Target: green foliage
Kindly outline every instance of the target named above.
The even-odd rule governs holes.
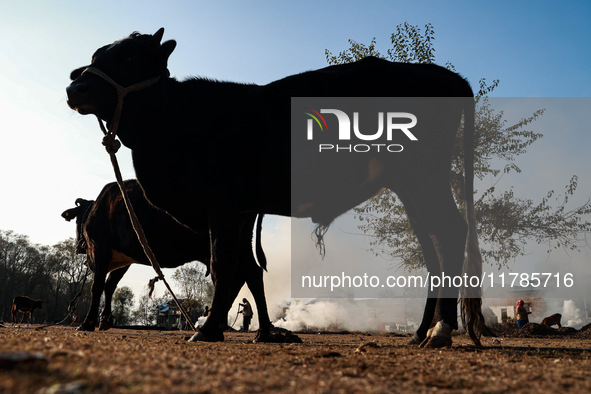
[[[500,267],[526,253],[525,246],[530,241],[548,245],[548,249],[563,248],[574,250],[580,246],[579,235],[591,231],[591,223],[584,219],[591,211],[590,201],[571,210],[567,206],[569,198],[574,195],[577,185],[577,177],[573,176],[561,195],[550,190],[539,204],[528,198],[517,198],[512,190],[500,192],[493,186],[483,191],[477,192],[476,206],[479,236],[484,260]],[[475,176],[479,178],[492,177],[498,181],[504,174],[522,172],[516,162],[517,157],[526,153],[528,147],[543,136],[527,128],[545,112],[541,109],[511,125],[504,120],[502,111],[494,111],[486,97],[499,85],[499,80],[494,80],[489,86],[484,78],[479,81],[479,89],[476,95],[477,107],[475,123]],[[361,222],[359,228],[371,237],[370,243],[372,252],[378,255],[401,259],[409,269],[423,266],[422,252],[401,204],[393,193],[388,190],[383,190],[356,210],[356,216]],[[412,26],[407,22],[398,26],[391,37],[392,46],[384,57],[377,49],[375,37],[368,46],[349,40],[350,47],[336,56],[326,49],[325,53],[328,64],[340,64],[358,60],[369,55],[380,57],[399,62],[433,63],[435,59],[433,46],[434,30],[431,24],[425,25],[424,32],[417,26]],[[464,205],[463,129],[461,125],[453,155],[451,179],[452,191],[461,209]],[[447,61],[446,67],[455,72],[453,65]]]
[[[325,50],[325,55],[328,63],[332,65],[337,64],[341,64],[353,62],[362,58],[370,56],[383,57],[375,48],[376,38],[374,37],[369,45],[360,44],[355,41],[350,39],[348,40],[350,48],[346,50],[341,52],[337,55],[333,55],[329,50]]]
[[[382,55],[376,48],[376,37],[372,39],[369,45],[365,45],[357,42],[351,39],[348,40],[350,47],[337,55],[333,55],[327,48],[324,52],[328,63],[332,65],[348,63],[356,61],[368,56],[373,56],[390,60],[395,62],[412,63],[433,63],[435,59],[433,43],[434,39],[434,31],[433,26],[429,23],[425,25],[425,32],[423,33],[419,27],[411,25],[407,22],[397,26],[396,32],[392,34],[391,39],[393,47],[387,51],[387,56]]]
[[[156,308],[159,305],[161,305],[168,301],[167,297],[151,298],[148,294],[149,292],[147,288],[145,291],[143,291],[139,298],[138,306],[132,313],[133,321],[137,324],[141,325],[150,326],[156,325],[158,312]]]
[[[206,305],[210,304],[213,297],[213,285],[209,277],[206,277],[206,270],[204,265],[200,263],[195,262],[193,263],[185,264],[174,271],[172,278],[180,288],[182,293],[181,297],[186,300],[187,306],[191,306],[193,308],[202,308]]]
[[[10,312],[13,296],[24,295],[45,301],[43,309],[34,313],[36,322],[62,320],[67,314],[70,303],[80,291],[84,282],[80,297],[75,300],[77,314],[84,313],[88,307],[90,299],[90,280],[84,281],[88,274],[84,256],[77,255],[75,251],[75,240],[70,238],[50,247],[31,243],[27,236],[17,234],[12,231],[0,231],[0,321],[11,321]]]
[[[113,310],[113,314],[115,321],[115,325],[129,325],[132,320],[132,313],[131,309],[133,305],[134,295],[133,291],[128,286],[124,286],[119,288],[114,292],[112,300]]]

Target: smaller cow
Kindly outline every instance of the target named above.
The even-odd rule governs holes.
[[[26,296],[17,296],[13,298],[12,311],[12,323],[15,324],[17,319],[18,312],[21,311],[23,314],[19,323],[20,324],[24,319],[26,313],[29,313],[29,324],[32,324],[32,312],[36,309],[41,309],[44,302],[45,301],[32,299]]]
[[[75,207],[62,212],[62,217],[69,221],[76,218],[77,247],[76,252],[87,256],[87,264],[94,274],[94,279],[91,290],[91,305],[84,320],[78,330],[85,331],[94,331],[99,318],[98,313],[101,295],[104,291],[105,297],[104,308],[100,316],[99,330],[108,330],[112,325],[111,308],[112,296],[119,282],[128,269],[130,264],[136,263],[146,265],[150,264],[138,240],[129,218],[118,184],[114,182],[106,185],[95,201],[78,198]],[[124,183],[135,211],[143,227],[152,249],[159,260],[162,268],[176,268],[190,261],[199,261],[207,265],[210,258],[210,242],[207,221],[205,215],[199,233],[179,223],[165,212],[151,205],[145,197],[141,185],[135,180],[128,180]],[[256,221],[256,253],[260,266],[256,263],[252,246],[252,233],[257,215],[250,215],[245,226],[244,236],[241,240],[240,256],[244,262],[237,269],[236,286],[238,290],[246,282],[256,302],[259,318],[259,330],[256,341],[268,341],[271,337],[270,330],[272,326],[268,315],[263,284],[263,269],[266,269],[266,261],[260,240],[262,225],[262,214]]]
[[[545,318],[544,318],[540,324],[543,325],[550,327],[554,325],[557,325],[559,329],[560,328],[562,327],[560,322],[561,320],[562,315],[558,313],[557,313]]]

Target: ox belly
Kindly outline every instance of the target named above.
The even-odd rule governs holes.
[[[111,259],[109,263],[108,272],[111,272],[117,269],[128,266],[132,264],[141,264],[141,263],[125,254],[114,249],[112,249]]]

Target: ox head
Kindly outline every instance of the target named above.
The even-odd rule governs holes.
[[[82,219],[87,209],[94,201],[90,200],[86,200],[79,197],[75,202],[76,207],[64,211],[61,215],[67,222],[73,219],[78,217],[78,218]]]
[[[72,81],[67,88],[68,106],[82,114],[94,114],[107,121],[111,120],[117,104],[117,89],[109,82],[95,73],[85,71],[90,67],[103,73],[115,83],[124,88],[157,77],[168,77],[167,62],[170,55],[176,46],[176,42],[172,40],[161,43],[164,31],[162,27],[154,35],[133,33],[128,37],[100,48],[93,54],[91,64],[72,71],[70,77]]]

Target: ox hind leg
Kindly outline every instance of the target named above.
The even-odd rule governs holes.
[[[411,221],[423,248],[426,264],[432,280],[460,277],[462,270],[467,230],[467,226],[455,203],[446,177],[442,177],[446,182],[424,179],[420,186],[407,193],[403,193],[405,207],[412,218]],[[422,323],[416,339],[419,339],[428,323],[431,328],[426,332],[426,337],[420,346],[439,347],[451,345],[451,333],[453,329],[457,329],[457,299],[460,289],[448,281],[436,289],[437,297],[435,301],[435,293],[430,292]]]
[[[239,290],[243,285],[245,281],[254,298],[257,310],[259,324],[259,328],[254,342],[265,342],[272,341],[271,330],[272,325],[268,313],[264,288],[263,275],[263,270],[257,263],[253,254],[252,246],[253,236],[253,229],[257,215],[250,215],[245,220],[241,234],[240,247],[240,259],[235,277],[239,280]]]
[[[104,287],[104,295],[105,297],[103,310],[101,313],[99,327],[99,331],[109,330],[113,326],[112,307],[112,298],[115,291],[119,282],[128,270],[130,266],[129,265],[115,270],[110,273],[109,274]]]
[[[94,331],[97,324],[101,297],[104,289],[107,274],[108,264],[110,260],[110,251],[106,252],[96,250],[94,254],[94,264],[88,264],[89,267],[94,267],[93,278],[93,282],[91,288],[91,301],[90,306],[84,321],[77,329],[79,331]]]

